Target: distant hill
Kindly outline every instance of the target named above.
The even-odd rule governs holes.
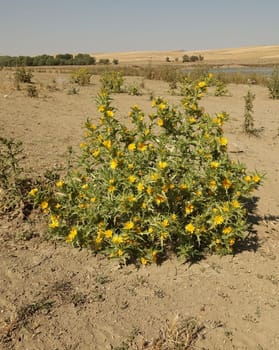
[[[166,58],[169,57],[170,61],[175,61],[175,59],[181,62],[184,55],[202,55],[204,58],[204,63],[215,64],[222,64],[226,65],[235,64],[279,64],[279,45],[274,45],[270,46],[257,46],[249,47],[233,48],[210,50],[204,50],[186,51],[182,50],[158,51],[138,51],[124,52],[102,53],[92,53],[98,62],[101,59],[107,58],[111,60],[118,59],[120,63],[134,64],[147,63],[151,62],[154,63],[159,63],[166,62]]]

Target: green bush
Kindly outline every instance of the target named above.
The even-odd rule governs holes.
[[[270,79],[268,83],[268,88],[270,93],[270,97],[273,99],[279,99],[279,66],[278,66],[274,68]]]
[[[18,68],[15,72],[15,82],[18,83],[31,83],[31,80],[33,76],[31,72],[26,70],[24,67],[20,67],[22,68]]]
[[[76,83],[81,86],[90,84],[91,74],[87,68],[81,68],[75,71],[71,74],[71,82]]]
[[[100,81],[102,85],[102,89],[103,89],[110,93],[119,93],[123,91],[122,88],[124,81],[124,80],[123,76],[121,72],[113,71],[107,71],[103,73],[100,78]]]
[[[197,258],[207,252],[214,252],[222,254],[232,253],[237,243],[245,238],[245,231],[247,227],[247,210],[245,206],[246,199],[261,182],[261,176],[256,172],[247,175],[245,166],[230,159],[227,150],[227,140],[223,134],[223,123],[227,118],[227,113],[219,113],[211,117],[199,106],[198,102],[207,88],[207,81],[188,83],[188,94],[183,97],[180,107],[171,106],[164,98],[156,98],[152,103],[155,112],[148,116],[136,105],[132,106],[128,116],[130,121],[123,125],[116,117],[116,109],[111,105],[112,100],[107,92],[100,93],[97,98],[98,107],[101,117],[97,126],[88,119],[85,125],[85,139],[80,146],[82,150],[78,166],[70,170],[67,176],[56,183],[56,187],[45,192],[33,190],[29,193],[36,204],[40,205],[49,221],[50,232],[53,237],[79,247],[88,247],[95,252],[102,252],[126,262],[137,262],[144,265],[153,262],[158,262],[172,253],[187,259]]]

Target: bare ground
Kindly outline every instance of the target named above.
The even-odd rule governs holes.
[[[279,190],[278,186],[279,116],[279,101],[269,99],[267,89],[259,86],[229,85],[230,96],[216,97],[210,94],[201,102],[209,113],[224,111],[230,112],[230,119],[225,128],[229,140],[231,157],[242,160],[250,170],[256,169],[267,174],[264,184],[255,194],[257,209],[250,219],[254,225],[250,237],[234,256],[209,256],[192,266],[173,258],[160,265],[137,269],[133,266],[119,267],[116,261],[109,261],[101,256],[94,256],[90,251],[74,249],[67,245],[46,241],[44,237],[44,226],[33,212],[26,220],[15,212],[14,217],[2,218],[0,224],[0,349],[33,350],[42,349],[119,350],[148,348],[147,341],[159,339],[165,344],[150,345],[150,349],[170,349],[178,330],[188,349],[225,350],[239,349],[264,350],[279,349],[279,272],[278,267],[279,235]],[[67,75],[55,71],[46,74],[38,73],[33,77],[39,92],[39,98],[28,98],[23,86],[19,92],[13,87],[11,71],[3,70],[0,74],[0,135],[23,141],[27,156],[25,160],[26,174],[34,176],[42,173],[47,169],[64,164],[68,145],[77,149],[82,137],[82,123],[88,118],[98,119],[94,100],[99,87],[98,77],[94,77],[90,86],[80,88],[78,95],[67,95],[70,87]],[[151,91],[176,103],[179,98],[170,95],[166,83],[146,80],[143,96],[114,95],[115,104],[119,109],[119,116],[124,119],[130,106],[136,103],[147,112],[151,110],[149,96]],[[249,137],[242,132],[244,98],[249,88],[257,95],[254,104],[255,126],[263,129],[260,138]],[[50,91],[49,85],[58,87],[58,91]],[[128,78],[133,81],[139,78]]]

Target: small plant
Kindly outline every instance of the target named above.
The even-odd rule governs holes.
[[[38,97],[38,91],[35,85],[28,85],[26,91],[27,89],[27,96],[30,97],[34,98]]]
[[[76,88],[76,87],[72,87],[68,90],[67,94],[70,95],[75,95],[79,94],[79,89]]]
[[[15,82],[18,83],[31,83],[31,80],[33,76],[31,72],[26,70],[24,67],[23,67],[16,69],[15,73],[14,78],[15,76]]]
[[[183,96],[180,106],[172,106],[164,99],[160,97],[152,101],[153,113],[146,116],[138,105],[132,106],[128,116],[129,120],[125,125],[117,119],[110,95],[104,89],[97,97],[98,110],[100,114],[100,120],[96,125],[89,120],[85,123],[85,139],[80,145],[82,152],[77,166],[69,170],[67,176],[57,181],[55,186],[44,192],[29,192],[35,203],[39,205],[47,217],[51,236],[79,247],[88,247],[94,251],[106,253],[109,257],[144,265],[166,259],[171,252],[185,259],[193,259],[209,252],[224,254],[232,254],[237,243],[245,238],[247,226],[247,210],[245,204],[252,192],[261,183],[261,176],[256,171],[248,175],[244,165],[230,159],[227,150],[228,141],[223,132],[223,123],[229,116],[224,112],[211,116],[200,107],[198,102],[206,91],[207,81],[188,81],[187,85],[188,93]]]
[[[128,86],[127,88],[127,92],[129,95],[136,96],[141,96],[142,94],[142,93],[139,86],[138,85],[134,83],[134,84]]]
[[[102,74],[100,78],[100,82],[102,83],[102,89],[110,93],[118,93],[123,92],[122,88],[124,81],[124,80],[123,76],[121,72],[111,71],[107,71]]]
[[[81,68],[75,71],[71,74],[71,82],[76,83],[82,86],[90,84],[91,74],[87,68]]]
[[[115,65],[118,65],[119,64],[119,60],[117,59],[113,59],[112,63]]]
[[[273,71],[271,77],[268,82],[268,88],[270,93],[270,97],[273,99],[279,99],[279,66],[278,66],[273,69]]]
[[[226,85],[223,81],[217,80],[215,82],[215,90],[214,95],[217,96],[224,96],[228,94],[228,90]]]
[[[11,139],[0,137],[0,213],[11,210],[13,208],[19,203],[22,197],[22,193],[20,185],[21,179],[20,175],[21,175],[23,168],[19,165],[24,157],[23,152],[22,142]]]
[[[246,134],[251,135],[257,135],[258,131],[254,126],[253,109],[253,102],[255,98],[255,94],[254,94],[249,90],[246,96],[244,96],[245,104],[244,119],[243,130]]]

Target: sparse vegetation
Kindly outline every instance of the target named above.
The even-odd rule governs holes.
[[[16,84],[17,83],[29,83],[30,85],[33,74],[31,72],[26,70],[25,68],[21,67],[16,70],[14,75]]]
[[[245,103],[244,120],[243,129],[246,134],[250,135],[254,135],[254,136],[258,135],[258,130],[254,127],[253,108],[253,100],[254,102],[256,96],[249,90],[246,96],[244,96]]]
[[[75,71],[71,74],[71,82],[76,83],[81,86],[82,86],[90,84],[91,75],[92,75],[87,68],[81,68]]]
[[[268,88],[270,93],[270,97],[273,99],[279,99],[279,66],[276,66],[273,70],[272,74],[268,82]]]
[[[123,88],[124,80],[123,76],[121,72],[109,71],[107,71],[103,73],[100,78],[100,81],[102,85],[102,89],[110,93],[118,93],[123,92]]]

